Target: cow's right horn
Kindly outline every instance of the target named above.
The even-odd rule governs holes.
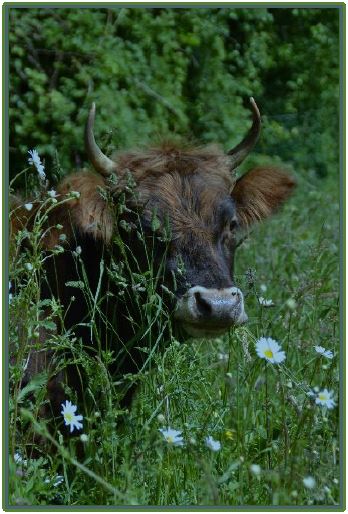
[[[98,146],[95,141],[93,130],[95,118],[95,114],[96,110],[95,103],[93,102],[89,113],[86,125],[85,132],[85,147],[88,157],[96,171],[102,174],[103,176],[108,177],[113,173],[117,174],[117,167],[115,163],[105,155],[102,152]]]

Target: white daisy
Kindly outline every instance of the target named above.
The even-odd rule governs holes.
[[[55,190],[51,190],[47,192],[48,196],[52,197],[50,198],[55,198],[57,194]]]
[[[315,400],[315,403],[318,405],[324,406],[328,408],[328,409],[332,409],[334,408],[336,404],[332,398],[334,392],[330,391],[329,392],[326,388],[322,391],[319,391]]]
[[[24,466],[27,466],[27,460],[23,458],[19,452],[16,452],[14,455],[14,460],[16,464],[20,464]]]
[[[295,310],[297,306],[296,302],[293,298],[289,298],[286,302],[287,307],[291,310],[293,311]]]
[[[218,441],[214,440],[212,436],[209,436],[205,438],[206,447],[207,446],[210,450],[215,451],[219,451],[221,448],[221,443]]]
[[[306,476],[308,477],[303,478],[303,483],[305,487],[309,489],[313,489],[315,487],[316,483],[315,479],[311,476]]]
[[[77,409],[78,408],[69,401],[67,399],[64,406],[64,404],[61,404],[61,405],[63,409],[61,412],[64,418],[65,425],[68,426],[70,425],[70,433],[71,431],[72,433],[75,428],[78,430],[82,428],[83,428],[83,424],[80,422],[83,418],[83,416],[81,415],[76,415],[75,413]]]
[[[53,487],[57,487],[62,483],[64,482],[64,477],[60,475],[56,475],[55,477],[49,477],[45,479],[45,483],[52,483]]]
[[[24,203],[24,208],[29,211],[31,211],[33,207],[33,204],[31,203],[26,203],[25,205]]]
[[[218,360],[223,363],[226,362],[228,362],[229,356],[227,353],[218,353],[217,356]]]
[[[30,158],[28,158],[28,163],[35,166],[38,172],[39,176],[41,180],[44,180],[46,177],[44,170],[44,166],[41,161],[40,157],[36,149],[35,149],[27,151],[29,152]]]
[[[277,364],[282,362],[285,360],[286,356],[285,352],[281,350],[280,346],[274,339],[270,338],[261,337],[256,343],[256,352],[259,357],[264,359],[273,364]]]
[[[64,482],[64,477],[60,475],[56,475],[55,479],[54,477],[53,487],[57,487],[58,486],[62,483]]]
[[[183,437],[181,436],[181,432],[168,427],[168,429],[163,429],[165,428],[159,429],[167,443],[174,446],[184,446]]]
[[[332,351],[328,350],[321,346],[314,346],[315,351],[321,355],[329,359],[333,359],[334,356]]]
[[[260,305],[264,307],[269,307],[274,306],[272,299],[265,299],[265,298],[260,296],[258,299]]]
[[[250,468],[250,472],[256,476],[259,476],[261,473],[261,467],[257,464],[251,464],[249,470]]]

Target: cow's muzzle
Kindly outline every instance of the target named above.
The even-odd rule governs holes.
[[[210,289],[200,286],[196,286],[189,289],[178,301],[177,308],[174,315],[176,320],[179,321],[188,334],[195,337],[213,337],[222,333],[229,329],[230,327],[239,325],[247,321],[247,316],[244,309],[244,300],[243,295],[239,288],[235,287],[231,287],[222,289]]]

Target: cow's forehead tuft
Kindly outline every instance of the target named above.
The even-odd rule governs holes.
[[[131,171],[138,183],[150,176],[157,177],[166,173],[176,172],[183,176],[195,174],[201,175],[206,173],[212,175],[218,175],[228,180],[232,179],[230,171],[230,157],[226,155],[220,147],[216,145],[210,145],[203,147],[192,147],[185,145],[165,142],[159,146],[143,150],[131,151],[122,153],[115,157],[119,169]]]

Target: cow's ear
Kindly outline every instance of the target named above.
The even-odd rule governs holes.
[[[63,224],[63,230],[70,242],[77,234],[89,234],[97,240],[103,241],[107,243],[111,240],[113,229],[113,218],[111,210],[101,190],[105,188],[105,181],[101,176],[88,172],[80,172],[66,177],[57,188],[57,192],[62,200],[71,193],[72,199],[65,203],[63,203],[52,210],[50,217],[50,224],[52,228],[47,234],[45,240],[46,247],[52,247],[56,244],[59,244],[59,238],[60,232],[55,229],[56,224]]]
[[[241,225],[246,226],[263,219],[269,216],[276,211],[281,204],[288,198],[296,184],[294,179],[290,176],[274,168],[266,168],[260,167],[251,170],[238,179],[232,192],[232,197],[236,203],[238,217]]]

